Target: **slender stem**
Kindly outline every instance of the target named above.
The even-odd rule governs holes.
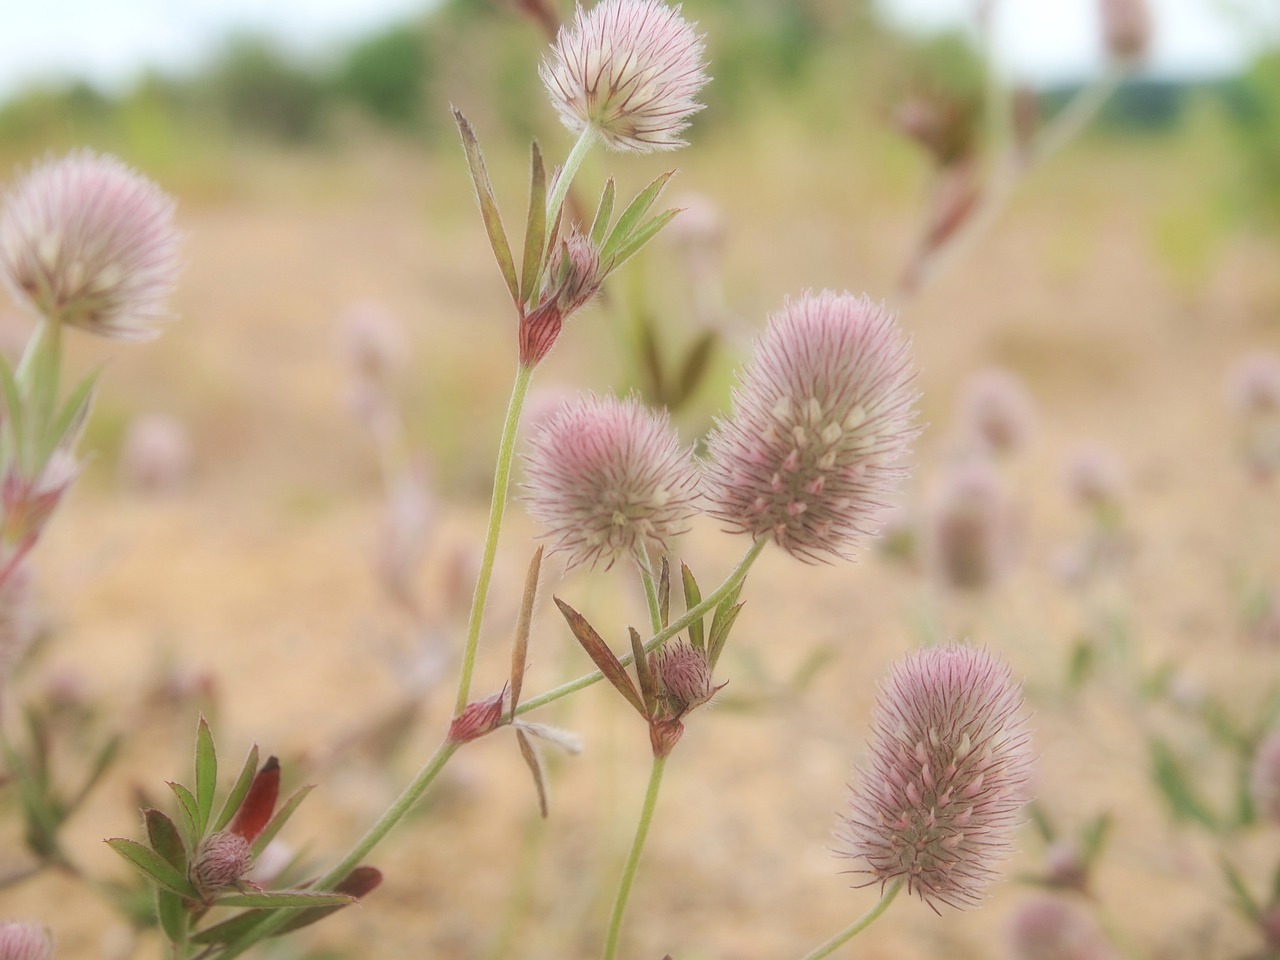
[[[733,590],[744,580],[750,568],[768,542],[768,537],[755,541],[742,560],[721,586],[667,627],[657,632],[645,645],[645,650],[650,651],[658,647],[687,627],[690,623],[712,610]],[[599,682],[603,677],[602,672],[597,671],[561,685],[537,697],[522,702],[516,712],[517,716],[538,708]],[[632,662],[633,656],[629,652],[618,659],[623,666]]]
[[[653,817],[667,757],[655,755],[647,789],[636,832],[623,872],[612,912],[603,955],[604,960],[614,960],[617,954],[621,927],[631,889]]]
[[[495,474],[488,526],[481,565],[473,598],[463,659],[460,671],[455,713],[462,713],[469,701],[471,684],[478,644],[506,503],[516,438],[521,413],[534,368],[521,364],[518,368],[501,436]]]
[[[846,928],[803,957],[802,960],[818,960],[828,956],[867,927],[885,911],[900,891],[905,882],[899,878],[885,890],[877,904]]]
[[[1040,162],[1052,155],[1073,139],[1093,120],[1107,100],[1115,91],[1130,71],[1124,64],[1112,63],[1099,81],[1084,88],[1058,113],[1037,139],[1034,149],[1034,160]]]
[[[552,191],[547,200],[546,217],[547,238],[549,237],[566,198],[571,184],[587,154],[599,137],[594,125],[588,124],[584,129],[565,160]]]

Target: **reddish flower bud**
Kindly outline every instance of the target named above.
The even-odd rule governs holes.
[[[203,842],[190,868],[190,879],[201,893],[207,895],[238,884],[250,868],[252,859],[251,844],[245,837],[229,830],[213,834]]]
[[[454,743],[465,743],[479,738],[498,728],[502,723],[506,693],[506,689],[482,701],[472,702],[452,720],[447,738]]]

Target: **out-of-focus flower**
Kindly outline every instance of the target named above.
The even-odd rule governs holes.
[[[350,305],[339,318],[339,335],[341,352],[346,365],[356,379],[383,384],[403,365],[405,352],[404,336],[394,317],[383,304],[373,301],[358,301]]]
[[[1280,354],[1260,351],[1241,358],[1228,375],[1226,389],[1228,400],[1240,417],[1239,442],[1243,458],[1255,478],[1265,481],[1280,471]]]
[[[180,489],[190,477],[193,460],[193,451],[189,434],[182,422],[170,415],[154,413],[140,416],[132,421],[126,431],[122,444],[119,467],[121,481],[131,490],[147,493],[164,493]]]
[[[882,685],[875,709],[869,762],[861,772],[841,834],[846,845],[840,855],[862,861],[867,884],[905,881],[908,890],[936,909],[939,903],[959,908],[976,904],[996,875],[996,864],[1009,854],[1020,811],[1026,801],[1032,758],[1021,693],[1007,666],[988,651],[950,644],[907,655]]]
[[[156,335],[155,324],[170,317],[165,304],[177,280],[179,237],[172,224],[174,202],[149,181],[115,159],[82,151],[37,166],[6,195],[0,221],[0,273],[16,296],[52,322],[62,322],[114,340],[144,340]]]
[[[1035,418],[1031,398],[1021,379],[1007,369],[989,368],[977,372],[963,384],[960,394],[961,421],[966,434],[975,438],[987,451],[998,454],[1014,453],[1026,445],[1033,433]]]
[[[54,949],[52,937],[48,930],[42,926],[34,923],[14,921],[0,921],[0,960],[52,960]]]
[[[29,548],[39,537],[52,514],[71,485],[79,475],[80,466],[73,453],[60,447],[54,451],[37,475],[27,475],[17,463],[12,464],[0,484],[0,507],[3,511],[3,521],[0,525],[0,538],[6,546],[22,551]]]
[[[437,504],[431,489],[428,469],[424,463],[415,461],[391,480],[383,515],[376,558],[376,565],[381,581],[391,596],[412,609],[418,608],[416,579],[427,552],[435,527]]]
[[[1068,460],[1065,478],[1068,491],[1073,499],[1082,506],[1099,514],[1111,514],[1119,510],[1122,501],[1125,484],[1122,467],[1113,454],[1105,448],[1096,444],[1082,446],[1076,449]]]
[[[1059,897],[1038,897],[1022,903],[1013,915],[1008,930],[1008,940],[1012,960],[1115,960],[1118,955],[1090,915],[1075,904]]]
[[[526,472],[526,499],[531,515],[545,526],[555,541],[553,549],[567,553],[566,565],[610,563],[625,555],[640,556],[649,542],[663,549],[669,540],[684,529],[685,522],[695,513],[696,474],[688,451],[683,449],[666,415],[645,408],[636,397],[624,401],[587,395],[566,406],[531,436]]]
[[[1104,45],[1111,58],[1121,62],[1139,61],[1145,57],[1151,42],[1153,30],[1152,16],[1147,0],[1100,0],[1099,8]]]
[[[1006,487],[994,467],[984,459],[955,465],[942,477],[927,518],[926,558],[930,568],[945,584],[962,589],[982,589],[1002,579],[1010,570],[1017,553],[1018,524],[1014,506]]]
[[[1253,762],[1250,779],[1253,799],[1258,815],[1280,825],[1280,730],[1276,730],[1264,739],[1258,749]]]
[[[689,125],[689,118],[703,107],[695,98],[706,81],[703,40],[678,11],[660,0],[602,0],[588,11],[578,6],[572,24],[562,27],[549,57],[542,62],[539,74],[564,125],[577,134],[591,126],[611,149],[640,153],[677,148],[685,143],[678,135]]]
[[[734,531],[770,537],[791,554],[805,560],[845,559],[864,537],[874,534],[905,471],[902,463],[916,434],[909,344],[891,312],[863,297],[825,292],[788,302],[771,320],[735,390],[733,416],[719,423],[708,441],[707,487],[711,513]]]

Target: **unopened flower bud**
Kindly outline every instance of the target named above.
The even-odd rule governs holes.
[[[595,247],[586,236],[575,230],[557,249],[549,265],[549,296],[553,298],[564,319],[591,300],[598,292],[602,281],[599,254]]]
[[[80,466],[74,455],[65,448],[55,449],[37,476],[28,476],[15,462],[0,483],[0,508],[3,512],[0,536],[6,545],[13,546],[29,545],[37,540],[54,511],[71,485],[79,475]]]
[[[1111,58],[1120,62],[1138,61],[1144,58],[1151,43],[1153,28],[1151,13],[1147,0],[1100,0],[1099,8],[1105,49]]]
[[[987,451],[998,454],[1014,453],[1026,445],[1034,429],[1033,404],[1024,384],[1016,375],[1004,369],[990,368],[978,372],[968,379],[961,390],[960,405],[964,431],[978,441]]]
[[[985,461],[978,460],[953,467],[944,477],[936,493],[929,517],[927,549],[931,569],[948,585],[962,589],[982,589],[996,582],[1008,573],[1016,552],[1017,522],[1010,496],[994,467]]]
[[[711,699],[718,688],[712,686],[711,670],[705,654],[682,640],[667,644],[650,656],[650,669],[660,682],[669,710],[673,716],[678,717]]]
[[[1115,457],[1105,448],[1095,445],[1079,447],[1072,455],[1067,465],[1066,480],[1068,490],[1073,499],[1082,506],[1105,517],[1114,515],[1119,511],[1123,499],[1124,481],[1122,469]]]
[[[0,921],[0,960],[50,960],[53,956],[53,941],[51,935],[47,929],[35,923],[12,921]]]
[[[1039,897],[1022,903],[1013,916],[1008,935],[1011,957],[1015,960],[1116,960],[1118,955],[1090,915],[1074,903],[1057,897]]]
[[[462,744],[479,738],[498,728],[502,723],[506,693],[506,689],[484,700],[471,703],[451,721],[448,738],[453,743]]]
[[[245,837],[229,830],[212,834],[203,843],[191,867],[190,880],[204,894],[209,894],[238,884],[250,868],[252,859],[251,844]]]
[[[1276,730],[1264,739],[1258,749],[1253,762],[1250,781],[1253,800],[1258,816],[1280,826],[1280,730]]]

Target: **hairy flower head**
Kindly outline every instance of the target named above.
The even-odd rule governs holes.
[[[0,921],[0,960],[50,960],[53,956],[53,943],[51,935],[47,929],[35,923],[12,921]]]
[[[251,843],[245,837],[231,830],[216,832],[204,840],[190,869],[190,878],[196,888],[204,894],[212,893],[238,884],[250,868],[252,861]]]
[[[682,446],[666,415],[644,407],[636,397],[625,400],[588,395],[566,405],[532,435],[526,464],[526,499],[529,510],[555,540],[554,550],[566,552],[568,565],[610,563],[627,554],[638,554],[648,542],[661,546],[684,529],[684,523],[694,512],[696,475],[690,455]]]
[[[846,558],[861,538],[875,532],[904,473],[902,462],[915,435],[913,375],[908,344],[892,313],[863,297],[825,292],[788,302],[772,317],[735,389],[733,416],[719,423],[708,441],[707,472],[711,513],[735,531],[758,537],[771,536],[792,555],[807,560]]]
[[[176,282],[179,237],[172,224],[174,202],[149,181],[114,159],[83,151],[37,166],[6,195],[0,221],[0,272],[16,297],[53,322],[62,322],[111,339],[140,340],[154,336],[153,324],[168,318],[166,301]]]
[[[996,875],[995,864],[1008,855],[1021,808],[1028,799],[1026,789],[1032,762],[1021,693],[1007,666],[988,651],[950,644],[907,655],[882,685],[874,714],[870,757],[851,798],[851,811],[842,824],[843,856],[862,861],[868,884],[904,880],[908,889],[935,909],[939,903],[959,908],[977,903]]]
[[[578,5],[572,24],[562,27],[549,57],[540,66],[540,76],[564,125],[577,134],[592,126],[608,146],[614,150],[643,153],[678,148],[685,142],[678,137],[701,106],[695,98],[706,81],[703,40],[679,12],[660,0],[602,0],[588,11]]]
[[[1014,505],[1007,488],[992,464],[983,459],[954,466],[943,475],[935,492],[928,517],[925,548],[929,567],[943,582],[956,589],[979,590],[996,583],[1010,571],[1017,552],[1019,531]]]
[[[961,392],[961,414],[964,419],[964,430],[986,450],[998,454],[1013,453],[1025,446],[1031,436],[1034,426],[1033,403],[1022,381],[1010,371],[998,368],[988,368],[973,375],[965,384]]]
[[[1012,960],[1116,960],[1119,956],[1088,912],[1063,897],[1041,897],[1028,900],[1021,904],[1013,916],[1007,933]]]

